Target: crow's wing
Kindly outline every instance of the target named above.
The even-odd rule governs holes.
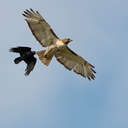
[[[32,50],[31,49],[30,47],[23,47],[19,46],[19,47],[12,48],[11,47],[10,52],[14,52],[19,53],[22,55],[27,52]]]
[[[25,76],[28,76],[33,69],[34,69],[37,59],[34,57],[32,57],[30,62],[29,60],[27,63],[27,68],[25,69],[26,73],[25,71]]]

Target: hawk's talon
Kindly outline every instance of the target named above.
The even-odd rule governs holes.
[[[44,58],[47,58],[48,56],[49,55],[44,55]]]

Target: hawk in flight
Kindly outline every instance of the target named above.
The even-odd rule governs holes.
[[[60,63],[66,68],[69,70],[73,70],[76,73],[86,78],[86,76],[89,80],[93,79],[93,80],[95,79],[95,75],[94,74],[96,73],[94,69],[94,66],[92,65],[74,52],[66,45],[72,41],[70,38],[60,39],[54,32],[51,27],[40,14],[38,11],[35,11],[31,9],[29,10],[25,10],[23,14],[28,25],[32,33],[36,39],[42,46],[43,47],[48,47],[46,48],[48,49],[35,52],[33,52],[32,53],[31,48],[25,47],[20,47],[12,48],[11,51],[14,52],[19,52],[21,56],[20,60],[16,58],[14,61],[16,64],[23,60],[24,61],[27,63],[26,74],[27,75],[32,71],[35,65],[36,61],[35,57],[34,59],[34,54],[37,54],[40,60],[44,65],[48,66],[54,55],[57,60]]]

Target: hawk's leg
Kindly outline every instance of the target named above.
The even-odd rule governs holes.
[[[49,58],[55,54],[56,50],[56,49],[55,45],[52,45],[49,47],[48,48],[45,52],[44,55],[45,58]]]

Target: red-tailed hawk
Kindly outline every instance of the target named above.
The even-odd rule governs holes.
[[[60,62],[66,68],[69,70],[72,70],[78,74],[79,74],[84,77],[86,77],[90,80],[93,79],[93,80],[95,79],[95,75],[94,74],[96,73],[94,69],[94,66],[89,63],[80,56],[75,53],[70,49],[67,46],[72,40],[68,38],[64,39],[60,39],[54,32],[50,26],[40,14],[38,11],[34,11],[31,9],[29,10],[25,10],[23,14],[28,25],[32,33],[40,44],[43,46],[41,47],[49,47],[45,50],[44,50],[36,52],[36,53],[41,61],[44,65],[48,66],[54,55],[59,63]]]

